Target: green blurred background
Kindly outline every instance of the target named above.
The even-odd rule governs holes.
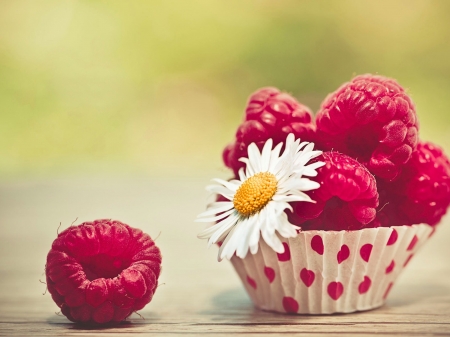
[[[450,151],[450,19],[450,1],[404,0],[363,1],[359,0],[321,1],[213,1],[209,0],[173,1],[124,1],[0,0],[0,177],[4,180],[23,178],[94,174],[182,175],[222,168],[221,152],[224,145],[231,140],[242,115],[247,96],[261,86],[276,86],[292,95],[316,111],[325,95],[356,74],[371,72],[396,78],[409,92],[416,104],[420,120],[422,138],[432,140]]]

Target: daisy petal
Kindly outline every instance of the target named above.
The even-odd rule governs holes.
[[[254,173],[261,172],[261,165],[260,167],[261,162],[261,158],[259,150],[255,143],[251,143],[248,148],[248,158],[249,162],[247,165],[252,167]]]
[[[246,176],[243,168],[241,168],[238,173],[239,175],[239,177],[242,182],[246,180],[247,178]]]
[[[212,217],[200,218],[198,218],[194,221],[199,222],[214,222],[222,219],[226,217],[235,212],[236,212],[234,208],[230,210],[222,213],[218,215],[216,215]]]
[[[239,233],[236,233],[241,239],[237,242],[236,253],[237,256],[241,258],[245,258],[249,250],[249,246],[250,234],[254,225],[256,217],[250,217],[247,222],[245,226],[241,226]]]
[[[286,203],[293,202],[302,201],[306,201],[303,197],[294,195],[281,195],[277,196],[274,196],[273,199],[274,201],[281,202],[288,202]]]
[[[309,191],[317,189],[321,186],[320,185],[318,182],[310,180],[311,179],[305,178],[301,178],[300,181],[301,186],[299,189],[302,191]]]
[[[223,201],[225,202],[217,202],[210,204],[207,210],[208,211],[203,212],[196,217],[198,218],[208,216],[215,214],[218,214],[229,210],[234,207],[233,203],[231,202],[227,202]]]
[[[278,161],[279,155],[283,144],[281,143],[280,143],[272,150],[271,154],[269,167],[268,171],[274,173],[274,169]]]
[[[225,257],[230,255],[229,251],[233,250],[230,247],[229,243],[234,234],[237,227],[238,226],[234,226],[225,239],[219,249],[218,256],[218,260],[219,262]],[[234,253],[234,251],[231,252],[231,257],[227,259],[230,259]]]
[[[273,143],[272,139],[269,139],[265,144],[262,151],[261,156],[261,164],[260,171],[263,172],[267,172],[269,168],[270,161],[272,148]]]
[[[223,196],[229,200],[232,200],[234,195],[235,194],[223,186],[217,185],[210,185],[206,187],[206,190],[212,194],[218,194]]]
[[[220,227],[216,229],[216,230],[210,238],[208,243],[210,245],[214,243],[217,243],[222,236],[225,232],[233,227],[239,220],[240,219],[236,216],[230,216],[229,218],[224,220],[220,223]]]
[[[212,180],[222,185],[228,189],[233,192],[236,192],[239,187],[239,185],[233,182],[238,180],[230,181],[226,181],[222,179],[216,178]]]

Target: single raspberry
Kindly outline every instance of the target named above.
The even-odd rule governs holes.
[[[151,238],[140,230],[115,220],[98,220],[91,222],[85,222],[78,226],[70,227],[58,235],[54,241],[47,257],[47,263],[45,267],[48,290],[61,311],[69,320],[86,324],[101,324],[119,322],[125,319],[133,312],[141,309],[150,302],[156,289],[161,268],[161,256],[160,251]]]
[[[361,162],[375,175],[390,181],[394,180],[400,172],[402,167],[410,158],[418,143],[418,122],[414,105],[404,90],[394,79],[367,74],[355,77],[351,82],[346,83],[325,99],[317,115],[317,142],[326,150],[335,150],[347,154]]]
[[[297,202],[292,204],[294,213],[288,212],[289,219],[292,223],[299,226],[304,230],[355,230],[364,228],[374,220],[378,203],[378,193],[375,178],[364,166],[349,156],[336,152],[325,152],[316,159],[322,161],[326,164],[317,170],[318,175],[312,179],[318,182],[322,185],[318,189],[308,193],[316,203]]]
[[[287,134],[292,133],[303,141],[314,141],[315,124],[312,121],[312,114],[309,108],[299,103],[291,96],[285,93],[281,93],[277,88],[270,87],[260,89],[250,96],[245,113],[245,117],[243,122],[237,129],[235,141],[227,146],[223,152],[223,160],[226,166],[232,169],[237,177],[239,169],[245,166],[238,158],[247,157],[247,148],[251,143],[255,143],[260,150],[268,139],[272,138],[275,145],[286,140]]]
[[[379,213],[381,224],[385,226],[409,224],[408,225],[423,223],[433,226],[437,224],[445,213],[450,204],[450,162],[441,149],[432,143],[426,142],[419,142],[417,149],[412,155],[411,159],[404,167],[401,174],[397,180],[391,184],[381,183],[380,186],[386,196],[380,205],[387,204]]]

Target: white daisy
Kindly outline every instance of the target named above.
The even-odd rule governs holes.
[[[221,201],[210,204],[205,212],[201,213],[197,218],[197,222],[218,222],[200,233],[198,237],[202,239],[208,239],[208,246],[222,241],[218,257],[219,261],[225,258],[229,259],[235,254],[241,258],[245,258],[249,250],[254,255],[258,250],[258,243],[261,235],[265,242],[279,254],[285,250],[276,232],[284,238],[291,238],[296,236],[298,227],[289,222],[284,209],[293,209],[288,202],[315,202],[304,192],[319,188],[320,184],[305,177],[312,177],[317,175],[316,169],[324,165],[321,161],[306,165],[310,160],[320,155],[322,151],[313,151],[314,143],[296,141],[293,134],[289,134],[286,140],[285,149],[280,156],[280,152],[283,144],[279,144],[272,150],[273,142],[270,138],[265,144],[261,153],[254,143],[250,144],[248,148],[248,158],[239,159],[246,164],[246,169],[239,170],[239,180],[226,181],[219,179],[213,179],[217,184],[207,186],[207,191],[224,196],[229,201]]]

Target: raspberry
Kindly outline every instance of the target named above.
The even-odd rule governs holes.
[[[378,193],[375,178],[364,166],[348,156],[337,152],[324,152],[317,160],[324,161],[325,165],[317,170],[318,175],[312,179],[320,183],[320,188],[308,193],[316,203],[312,204],[304,202],[292,203],[294,212],[287,213],[292,224],[300,226],[304,230],[354,230],[365,228],[375,217],[378,204]]]
[[[370,227],[386,227],[395,226],[412,225],[413,223],[408,219],[404,213],[399,210],[399,204],[404,198],[404,197],[396,195],[391,192],[387,182],[377,178],[377,185],[379,193],[379,206],[377,210],[376,218],[367,226]]]
[[[243,123],[238,128],[235,141],[227,146],[223,152],[223,160],[226,166],[232,169],[237,177],[239,169],[245,166],[238,158],[247,157],[247,148],[251,143],[255,143],[260,150],[268,139],[272,138],[275,145],[286,140],[287,134],[292,133],[303,141],[313,141],[315,126],[312,121],[312,113],[307,107],[299,103],[292,97],[285,93],[281,93],[277,88],[270,87],[260,89],[250,96],[247,106]]]
[[[380,187],[385,195],[382,205],[386,203],[386,207],[382,209],[377,217],[383,226],[426,223],[432,226],[436,225],[446,212],[450,202],[450,162],[441,149],[429,142],[420,142],[417,147],[410,160],[404,167],[401,174],[397,180],[391,184],[381,183]]]
[[[345,84],[325,99],[317,115],[317,141],[321,147],[327,150],[333,149],[351,156],[364,164],[372,173],[381,178],[392,181],[398,176],[402,167],[410,158],[417,145],[418,137],[418,123],[414,105],[403,89],[395,80],[380,76],[367,74],[355,77],[351,82]]]
[[[86,324],[101,324],[119,322],[126,318],[133,312],[141,309],[150,302],[157,287],[161,266],[161,256],[160,251],[151,238],[140,230],[115,220],[97,220],[92,222],[85,222],[78,226],[70,227],[58,235],[54,241],[47,257],[46,274],[48,290],[61,311],[69,320]]]

